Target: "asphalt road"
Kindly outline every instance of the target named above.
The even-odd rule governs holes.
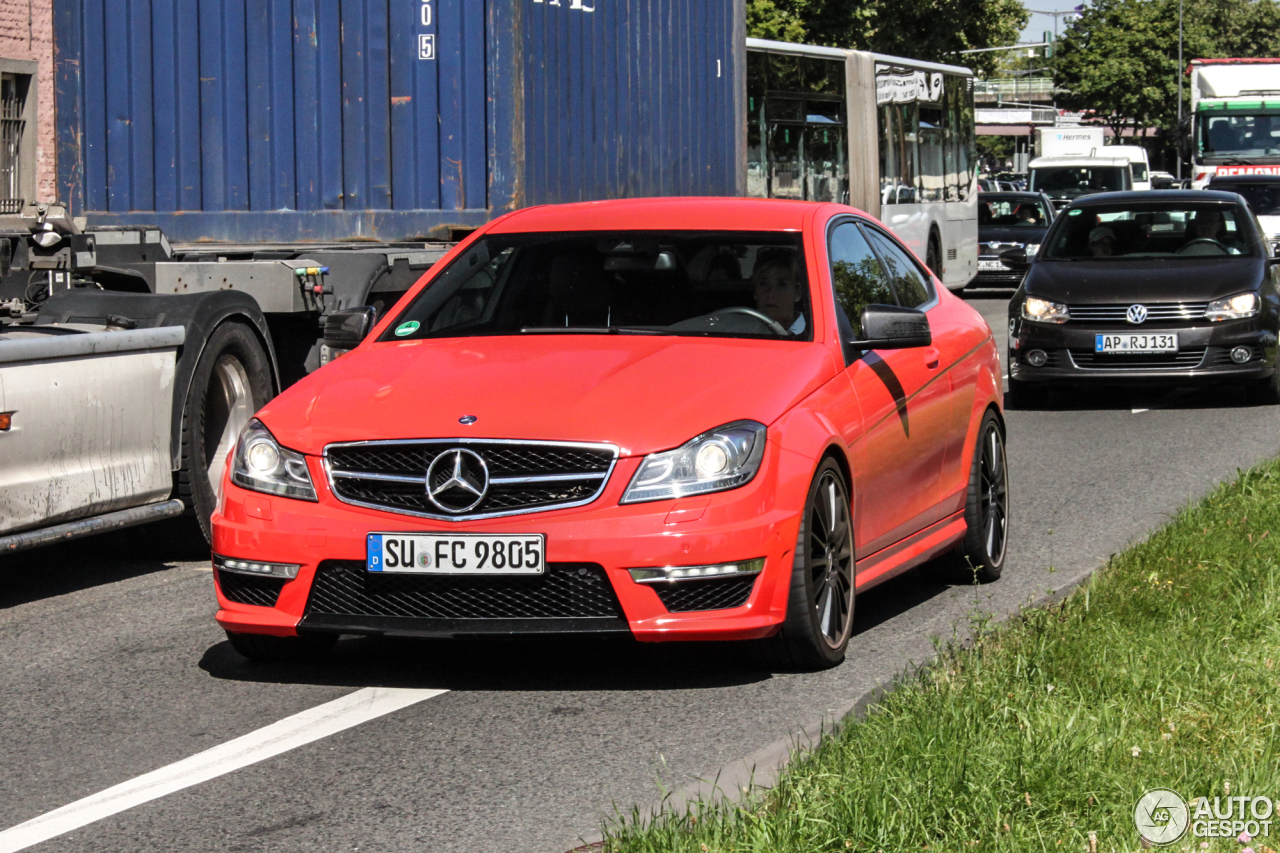
[[[770,674],[731,646],[550,643],[486,644],[351,639],[323,666],[251,667],[232,652],[214,623],[212,582],[199,549],[177,546],[148,528],[0,560],[0,852],[7,828],[368,686],[448,689],[440,695],[89,824],[31,848],[38,851],[474,851],[562,853],[596,832],[602,817],[655,803],[663,790],[681,789],[836,712],[931,653],[933,637],[963,632],[973,614],[1008,612],[1077,580],[1235,471],[1280,452],[1280,407],[1248,407],[1239,391],[1221,390],[1143,394],[1116,392],[1054,397],[1046,411],[1007,413],[1013,506],[1011,549],[1003,580],[983,588],[935,586],[910,573],[859,598],[856,632],[844,665],[821,674]],[[1004,343],[1006,292],[971,297]]]

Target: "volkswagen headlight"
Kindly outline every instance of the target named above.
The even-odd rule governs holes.
[[[1022,318],[1032,321],[1060,324],[1067,322],[1069,318],[1069,312],[1067,306],[1063,304],[1027,295],[1022,306]]]
[[[649,455],[644,459],[623,496],[620,503],[635,503],[711,493],[736,488],[749,482],[759,470],[763,456],[766,439],[766,426],[753,421],[737,421],[703,433],[676,449]]]
[[[254,418],[244,428],[237,443],[232,466],[232,482],[245,489],[304,500],[318,501],[304,455],[280,446],[268,430]]]
[[[1260,312],[1260,301],[1257,294],[1252,292],[1246,292],[1227,297],[1210,302],[1204,316],[1211,321],[1220,321],[1230,319],[1242,319],[1254,316]]]

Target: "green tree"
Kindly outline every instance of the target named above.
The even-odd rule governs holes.
[[[1030,16],[1019,0],[919,0],[889,3],[878,0],[747,0],[747,27],[750,36],[881,52],[926,60],[958,62],[958,51],[1013,43]],[[964,63],[986,72],[998,60],[993,54],[975,54],[963,58]]]

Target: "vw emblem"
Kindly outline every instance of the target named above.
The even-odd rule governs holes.
[[[1144,323],[1148,316],[1148,309],[1143,304],[1134,304],[1128,308],[1126,316],[1129,323],[1136,325]]]
[[[452,514],[464,513],[477,507],[486,495],[489,485],[489,475],[486,463],[476,452],[463,448],[455,448],[439,454],[427,469],[426,485],[427,497],[439,509]]]

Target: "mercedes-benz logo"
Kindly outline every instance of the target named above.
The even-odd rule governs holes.
[[[448,513],[457,514],[467,512],[480,504],[487,493],[489,485],[489,476],[486,463],[476,452],[463,448],[454,448],[437,455],[427,469],[426,484],[427,497],[435,506]]]
[[[1126,314],[1127,319],[1129,323],[1136,325],[1144,323],[1148,316],[1148,310],[1145,305],[1139,304],[1134,304],[1129,307]]]

